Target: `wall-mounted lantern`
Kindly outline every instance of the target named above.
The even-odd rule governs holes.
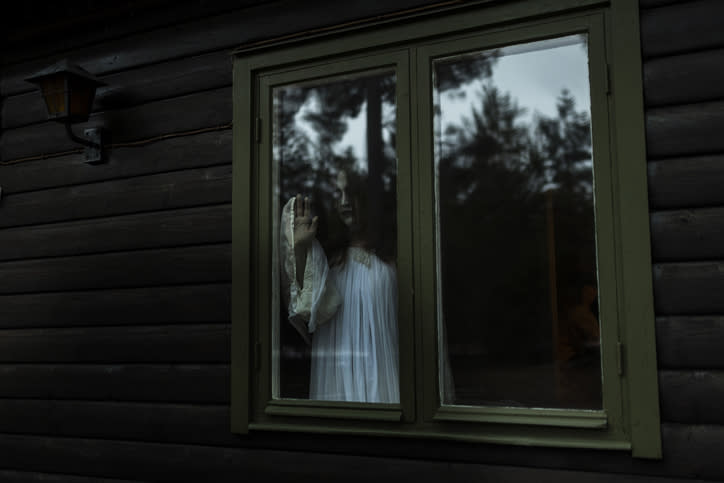
[[[100,128],[94,128],[84,129],[85,138],[75,135],[72,130],[72,124],[87,121],[90,115],[97,87],[106,85],[90,73],[79,67],[63,60],[37,73],[26,80],[39,86],[46,103],[49,119],[64,123],[69,137],[74,141],[85,146],[86,162],[94,164],[100,163],[104,161],[103,145],[104,131]]]

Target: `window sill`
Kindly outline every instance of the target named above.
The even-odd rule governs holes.
[[[314,401],[297,399],[271,400],[264,409],[265,414],[271,416],[283,416],[354,420],[398,422],[402,420],[402,411],[399,404],[373,404],[326,401]]]
[[[608,419],[605,411],[597,410],[579,410],[557,409],[501,407],[444,406],[438,410],[433,418],[434,421],[449,421],[483,423],[498,423],[543,426],[599,429],[608,427]]]
[[[631,451],[632,447],[631,442],[623,439],[621,435],[614,434],[609,430],[598,430],[594,431],[578,428],[556,428],[537,426],[487,424],[475,426],[466,423],[446,421],[418,425],[414,424],[400,426],[399,422],[371,421],[363,427],[350,420],[311,419],[306,421],[301,421],[297,418],[279,418],[274,421],[267,421],[250,423],[248,427],[250,432],[261,431],[354,436],[368,437],[422,439],[480,444],[506,445],[559,448],[609,450],[618,451]]]

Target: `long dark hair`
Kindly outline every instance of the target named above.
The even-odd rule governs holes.
[[[359,243],[362,248],[373,253],[387,263],[394,263],[396,258],[397,238],[396,207],[395,185],[394,180],[386,190],[380,180],[373,180],[369,177],[351,170],[345,170],[347,174],[347,190],[353,202],[357,224],[354,234],[341,218],[336,207],[336,201],[332,199],[325,202],[320,214],[318,238],[324,249],[331,266],[344,264],[347,250],[353,242]]]

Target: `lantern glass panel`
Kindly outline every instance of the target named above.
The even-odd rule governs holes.
[[[79,122],[86,121],[90,114],[95,93],[95,84],[80,79],[71,79],[70,82],[69,112],[71,119],[75,122]]]
[[[66,97],[66,81],[65,76],[58,74],[59,75],[48,76],[39,83],[45,99],[49,117],[58,117],[66,114],[66,107],[65,103]]]

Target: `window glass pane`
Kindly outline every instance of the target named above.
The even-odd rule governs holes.
[[[273,88],[273,150],[275,189],[275,306],[278,312],[273,332],[273,395],[277,398],[306,398],[321,400],[399,403],[399,376],[396,256],[396,116],[394,71],[371,71]]]
[[[438,305],[441,398],[444,404],[600,409],[602,405],[593,187],[593,170],[587,46],[586,36],[576,35],[437,59],[433,64],[438,256]]]

